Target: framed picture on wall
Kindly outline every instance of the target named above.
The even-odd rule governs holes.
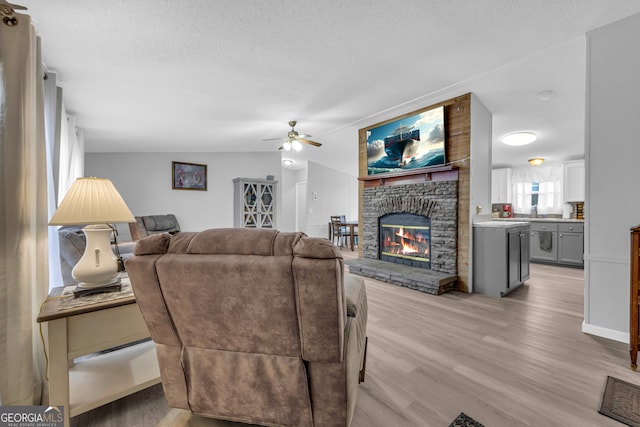
[[[177,190],[190,190],[207,191],[207,165],[201,164],[179,162],[173,161],[172,164],[172,189]]]

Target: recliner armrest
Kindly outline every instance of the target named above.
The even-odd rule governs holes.
[[[345,298],[346,302],[347,316],[352,317],[357,317],[359,313],[366,313],[367,308],[366,305],[366,289],[364,280],[360,277],[345,273],[344,278]]]

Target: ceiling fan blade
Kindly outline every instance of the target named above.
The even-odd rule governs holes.
[[[303,143],[317,147],[319,147],[323,144],[317,142],[305,139],[299,138],[298,140]]]
[[[282,138],[277,138],[263,139],[260,141],[287,141],[288,139],[289,138],[284,138],[280,137]]]

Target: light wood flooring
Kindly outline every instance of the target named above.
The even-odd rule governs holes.
[[[369,305],[367,370],[365,382],[360,386],[352,427],[446,427],[462,411],[488,427],[553,426],[618,426],[622,424],[597,413],[607,375],[640,384],[640,373],[629,370],[628,345],[582,333],[583,307],[583,270],[532,264],[531,278],[526,285],[504,298],[454,292],[435,296],[366,278]],[[168,408],[159,385],[72,419],[72,425],[85,427],[156,426],[234,426],[238,424],[212,421],[191,416],[183,411]],[[345,257],[354,255],[345,249]]]

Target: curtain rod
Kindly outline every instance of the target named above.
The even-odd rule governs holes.
[[[15,10],[27,10],[27,8],[23,6],[9,3],[4,0],[0,0],[0,16],[2,17],[2,21],[5,25],[10,26],[15,26],[19,23],[15,15]]]

